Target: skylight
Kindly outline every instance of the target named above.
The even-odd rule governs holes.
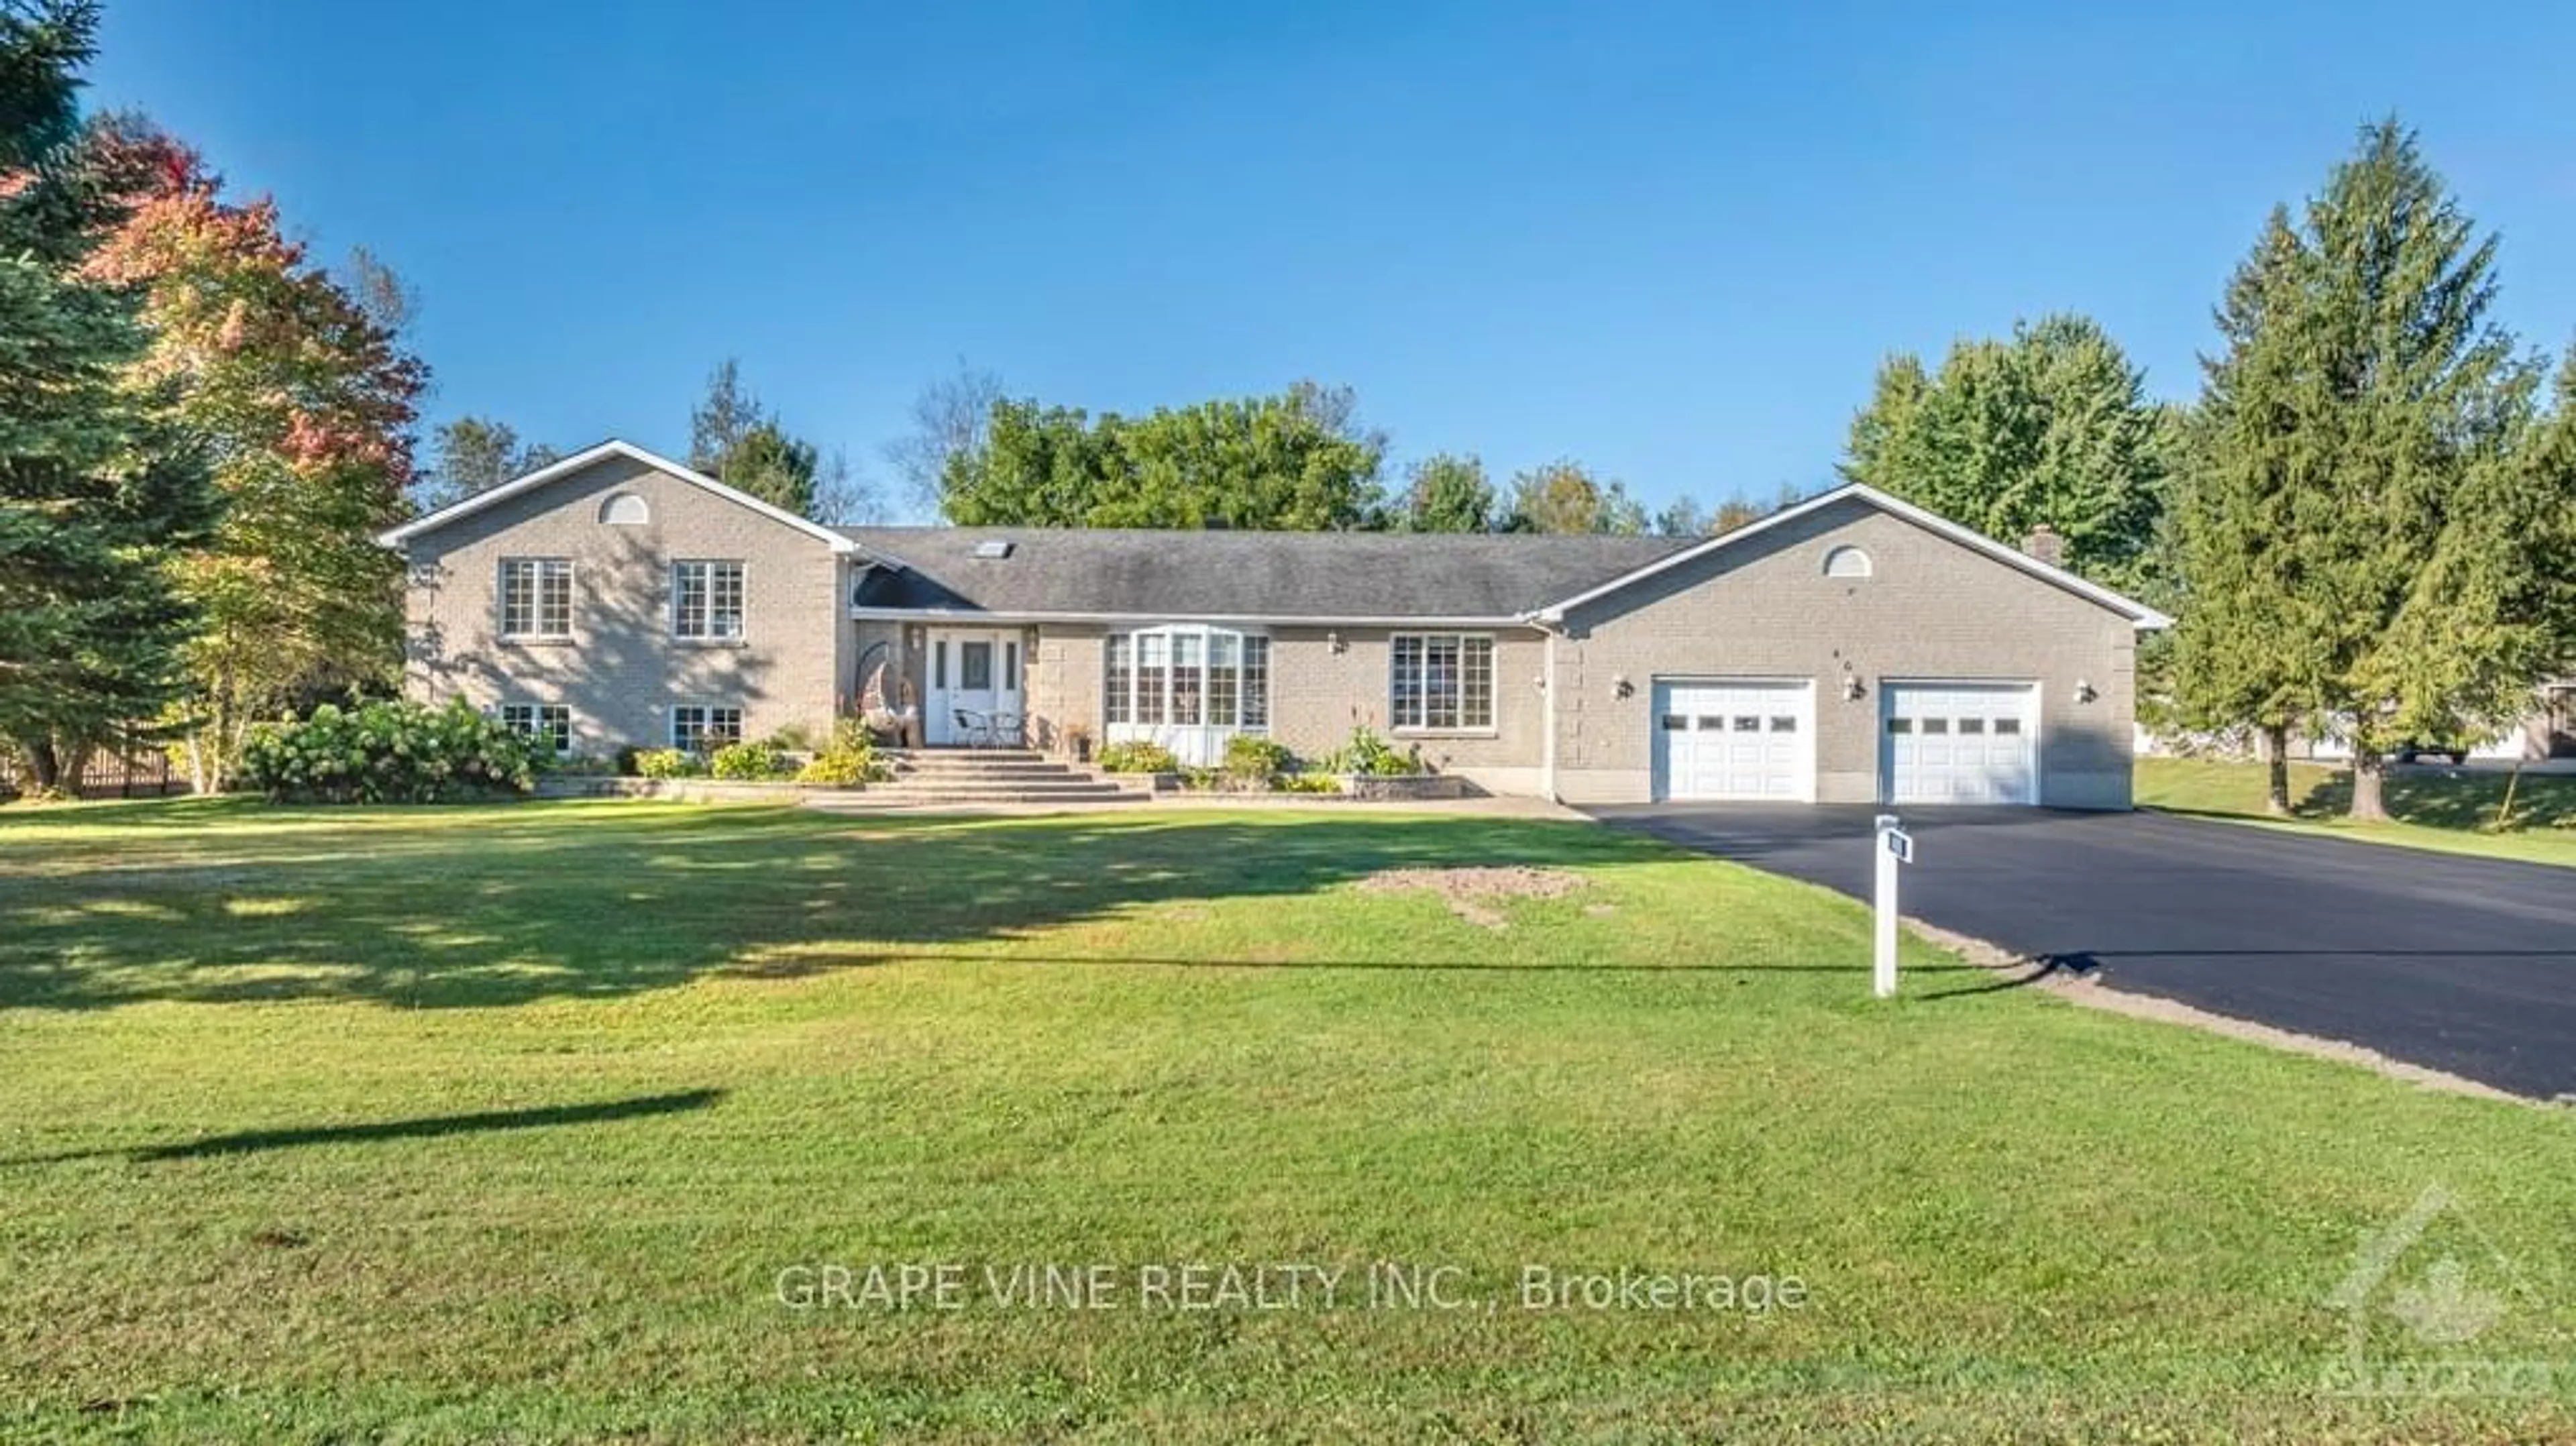
[[[1006,559],[1011,555],[1014,545],[1010,540],[995,540],[978,541],[973,550],[973,556],[979,559]]]

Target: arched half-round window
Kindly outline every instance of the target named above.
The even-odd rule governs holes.
[[[643,497],[629,493],[618,493],[605,500],[600,509],[599,519],[602,523],[612,525],[644,525],[650,522],[650,508]]]
[[[1867,579],[1873,575],[1873,563],[1869,555],[1860,548],[1852,546],[1839,546],[1830,550],[1824,557],[1823,572],[1827,577],[1843,579]]]

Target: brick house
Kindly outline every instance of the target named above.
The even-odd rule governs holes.
[[[2024,803],[2089,809],[2130,806],[2135,635],[2168,619],[2031,555],[1862,486],[1840,488],[1713,539],[950,528],[828,528],[785,513],[635,446],[610,441],[385,534],[409,561],[407,690],[432,702],[459,695],[576,751],[710,744],[846,715],[873,676],[913,703],[930,747],[1004,735],[1059,752],[1074,738],[1155,740],[1192,762],[1212,762],[1235,733],[1260,733],[1312,758],[1366,725],[1487,790],[1591,802],[1690,799]]]

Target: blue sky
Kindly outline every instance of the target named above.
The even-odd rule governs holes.
[[[2553,352],[2576,333],[2576,110],[2563,102],[2576,7],[2527,5],[2439,23],[2421,5],[2143,6],[1308,4],[539,4],[111,0],[92,104],[143,109],[202,150],[241,192],[269,192],[321,256],[367,244],[420,291],[416,345],[437,374],[429,419],[480,412],[567,447],[612,434],[676,450],[708,367],[729,353],[791,425],[888,481],[880,453],[922,383],[965,358],[1044,400],[1128,411],[1316,379],[1352,384],[1401,457],[1468,449],[1500,475],[1559,455],[1581,458],[1647,497],[1756,495],[1825,481],[1878,359],[2065,308],[2101,318],[2165,396],[2192,392],[2212,300],[2271,205],[2312,191],[2366,118],[2398,109],[2482,224],[2503,232],[2503,319]]]

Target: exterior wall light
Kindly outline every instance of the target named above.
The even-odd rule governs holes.
[[[1865,689],[1861,680],[1852,669],[1846,662],[1841,671],[1841,692],[1846,701],[1856,701],[1864,697]]]
[[[2092,684],[2086,679],[2079,678],[2074,685],[2074,696],[2079,703],[2091,703],[2097,699],[2098,693]]]
[[[1625,674],[1615,675],[1613,681],[1613,687],[1615,696],[1620,699],[1627,699],[1633,696],[1634,690],[1633,685]]]
[[[1347,651],[1347,643],[1338,630],[1328,631],[1326,640],[1331,653],[1338,655]]]

